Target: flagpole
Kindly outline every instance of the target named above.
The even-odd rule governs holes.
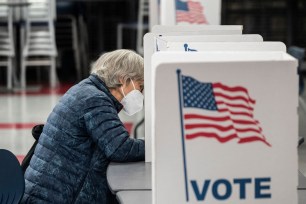
[[[184,169],[185,184],[186,202],[189,202],[189,198],[188,183],[187,171],[186,160],[185,142],[184,126],[182,110],[183,110],[182,103],[182,93],[181,76],[181,70],[179,69],[177,69],[178,85],[179,98],[179,102],[180,108],[179,107],[180,112],[181,126],[181,130],[182,148],[183,157]]]

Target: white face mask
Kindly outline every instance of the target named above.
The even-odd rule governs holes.
[[[138,90],[136,90],[132,79],[131,81],[134,88],[131,92],[126,95],[125,95],[122,86],[121,88],[122,94],[123,92],[124,97],[121,102],[121,103],[123,106],[123,110],[127,115],[131,116],[138,112],[142,110],[143,106],[143,102],[144,98],[142,93]]]

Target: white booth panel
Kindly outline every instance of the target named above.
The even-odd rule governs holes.
[[[164,50],[160,49],[160,51],[213,51],[279,51],[286,52],[286,46],[284,43],[280,42],[168,42],[166,47],[164,47]]]
[[[251,35],[204,35],[184,36],[160,36],[155,38],[155,44],[156,50],[160,51],[167,50],[169,46],[173,46],[172,43],[177,43],[179,46],[187,44],[187,46],[183,46],[184,49],[188,48],[188,44],[192,43],[211,42],[264,42],[262,37],[263,36],[250,34]],[[179,47],[178,50],[182,48],[183,47]],[[193,46],[192,44],[191,47]],[[182,50],[185,51],[187,50]]]
[[[221,35],[238,34],[242,34],[243,26],[239,25],[182,25],[174,26],[155,25],[152,29],[152,33],[155,33],[159,35],[165,35],[163,34],[172,35],[209,35],[213,34],[214,35],[218,34]]]
[[[144,76],[145,86],[147,91],[145,91],[145,126],[146,148],[146,162],[151,162],[151,135],[152,129],[150,124],[152,123],[151,116],[152,100],[152,77],[154,73],[151,67],[151,57],[154,52],[156,52],[156,45],[154,43],[155,34],[149,33],[144,36],[145,41],[144,46]],[[193,42],[193,44],[189,43],[190,46],[194,46],[196,48],[200,51],[231,51],[235,52],[242,51],[250,51],[254,52],[259,51],[279,51],[286,52],[286,46],[281,42],[219,42]],[[166,46],[165,51],[184,51],[184,44],[176,42],[171,42],[171,46]],[[184,59],[184,57],[180,58],[176,56],[176,60]],[[162,49],[163,47],[159,48]]]
[[[243,35],[237,34],[233,35],[202,35],[182,36],[175,36],[163,35],[159,37],[157,38],[168,42],[261,42],[263,41],[263,37],[261,35],[257,34],[245,34]]]
[[[182,53],[160,52],[154,54],[152,60],[152,68],[156,73],[154,78],[155,90],[155,113],[153,165],[153,201],[158,204],[179,203],[262,203],[297,203],[297,151],[296,147],[298,130],[297,123],[298,90],[297,61],[283,52],[252,52]]]

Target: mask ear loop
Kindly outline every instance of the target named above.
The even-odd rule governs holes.
[[[125,95],[123,90],[123,86],[121,86],[121,90],[123,95],[124,95],[125,98],[127,96]]]
[[[136,90],[135,86],[132,79],[131,80],[134,90]]]
[[[123,92],[124,98],[126,95],[124,93],[123,88],[123,84],[121,87],[122,94]],[[135,86],[132,79],[131,80],[134,90],[136,90]]]

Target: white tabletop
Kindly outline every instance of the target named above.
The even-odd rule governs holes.
[[[117,197],[118,201],[122,204],[152,204],[152,196],[151,171],[151,163],[139,162],[134,162],[132,163],[111,163],[107,170],[107,178],[108,184],[110,188],[113,193],[117,193]],[[300,171],[298,174],[299,178],[298,193],[299,200],[299,204],[303,204],[306,203],[306,178]]]
[[[117,200],[118,200],[120,204],[152,204],[152,191],[119,191],[121,192],[117,192],[116,197],[117,195]],[[305,204],[306,202],[306,190],[298,190],[298,204]]]
[[[298,190],[298,204],[305,204],[306,202],[306,190]]]
[[[117,191],[134,190],[150,190],[152,189],[151,178],[151,163],[139,162],[134,162],[132,163],[111,163],[108,168],[107,171],[107,179],[110,190],[114,193],[119,192]]]
[[[298,176],[298,190],[306,190],[306,178],[299,170],[298,174],[299,178]]]
[[[151,204],[152,202],[152,191],[148,191],[144,190],[145,191],[121,191],[116,194],[118,200],[120,204]]]

